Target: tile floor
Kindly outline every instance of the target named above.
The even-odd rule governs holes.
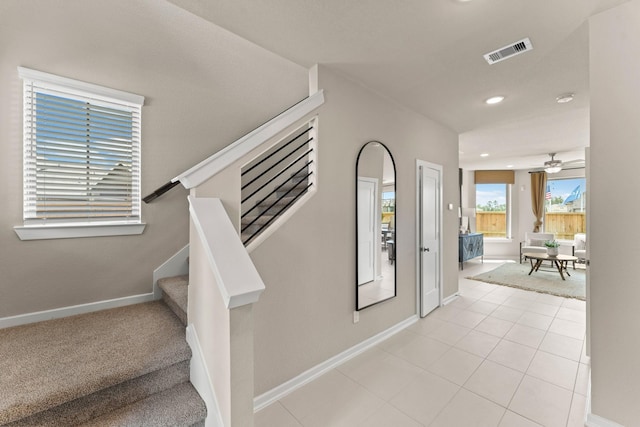
[[[469,280],[464,278],[494,268],[500,264],[467,262],[459,277],[460,297],[382,343],[342,365],[257,413],[255,423],[256,427],[286,427],[290,426],[449,427],[487,426],[510,427],[558,426],[565,427],[583,426],[589,369],[584,343],[585,329],[585,302],[573,299],[568,299]]]

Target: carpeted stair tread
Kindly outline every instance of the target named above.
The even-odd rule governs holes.
[[[11,390],[11,393],[0,393],[0,424],[11,422],[130,380],[189,359],[192,355],[185,339],[185,328],[163,301],[150,302],[0,330],[0,390]]]
[[[189,380],[189,368],[190,362],[187,360],[130,380],[50,409],[5,425],[8,427],[52,427],[77,425],[148,397],[153,394],[167,390]]]
[[[158,280],[158,285],[163,291],[163,299],[185,325],[187,324],[188,291],[188,274],[179,276],[163,278]]]
[[[172,388],[139,401],[79,425],[85,427],[119,427],[123,426],[188,427],[201,424],[206,417],[206,407],[197,392],[188,381]]]

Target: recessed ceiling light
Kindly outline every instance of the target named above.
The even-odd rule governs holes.
[[[556,98],[556,102],[560,104],[565,103],[571,102],[574,98],[574,94],[572,93],[567,93],[560,95]]]
[[[515,166],[513,165],[508,165],[505,167],[509,168],[513,168]]]
[[[482,153],[481,152],[480,157],[487,157],[490,155],[487,153]]]
[[[501,102],[506,98],[503,96],[495,96],[485,100],[485,103],[491,105],[496,104]]]

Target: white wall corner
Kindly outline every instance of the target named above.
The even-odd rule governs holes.
[[[319,68],[318,64],[314,64],[309,70],[309,95],[312,95],[319,91]]]
[[[205,403],[207,410],[207,417],[205,421],[205,427],[225,427],[219,409],[215,392],[202,350],[200,345],[194,324],[189,324],[186,329],[186,339],[192,351],[192,357],[190,363],[190,381]]]
[[[158,280],[162,278],[171,277],[189,274],[189,267],[188,263],[189,251],[189,245],[186,245],[160,266],[153,271],[153,292],[155,299],[160,299],[162,296],[162,292],[157,284]]]

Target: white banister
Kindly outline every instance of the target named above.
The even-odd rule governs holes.
[[[257,302],[260,295],[265,288],[264,284],[239,237],[220,200],[216,198],[197,198],[189,195],[190,211],[193,223],[200,237],[209,263],[215,276],[221,294],[227,308],[233,308]]]
[[[324,103],[324,92],[320,90],[277,116],[213,155],[181,174],[172,179],[171,183],[179,181],[187,190],[196,187],[238,160],[254,149],[317,109]]]
[[[188,341],[193,352],[190,377],[192,383],[206,402],[208,413],[205,427],[253,427],[253,404],[254,392],[253,305],[258,299],[265,287],[220,199],[189,196],[190,214],[190,247],[188,309]]]

